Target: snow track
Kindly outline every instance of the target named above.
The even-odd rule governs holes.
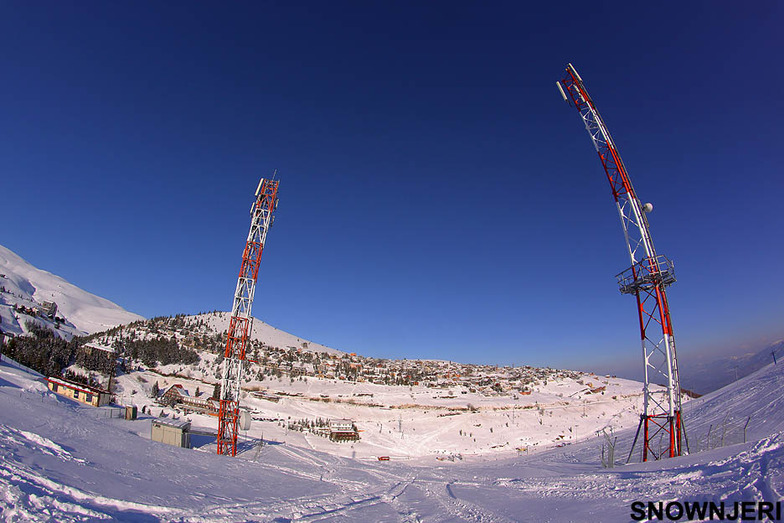
[[[134,514],[150,514],[163,518],[176,512],[170,508],[117,500],[92,494],[71,486],[60,484],[24,466],[11,466],[4,459],[0,466],[0,482],[7,484],[0,498],[0,513],[5,520],[24,521],[37,521],[40,512],[52,517],[52,521],[68,521],[113,520],[130,518]]]
[[[769,367],[724,392],[695,403],[692,426],[709,426],[728,415],[721,405],[738,405],[757,422],[748,426],[758,435],[768,426],[776,429],[753,441],[668,460],[603,469],[599,463],[598,440],[509,459],[488,460],[478,457],[462,462],[434,462],[430,460],[367,461],[334,456],[310,449],[300,435],[290,435],[304,446],[276,443],[264,446],[257,457],[253,447],[236,459],[149,442],[149,420],[133,421],[96,417],[95,410],[56,399],[38,390],[39,377],[3,362],[0,386],[0,521],[124,521],[233,522],[256,521],[445,523],[455,521],[479,523],[628,520],[631,501],[780,501],[784,496],[784,431],[784,414],[778,406],[784,378],[781,367]],[[453,418],[440,427],[454,432]],[[619,442],[634,436],[619,432]]]

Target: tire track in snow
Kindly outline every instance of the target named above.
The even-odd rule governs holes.
[[[451,520],[455,518],[464,521],[478,523],[512,523],[512,520],[504,516],[497,514],[474,503],[465,500],[456,496],[451,486],[457,482],[451,481],[443,483],[438,482],[422,482],[426,493],[431,499],[443,507],[450,516],[447,520]]]

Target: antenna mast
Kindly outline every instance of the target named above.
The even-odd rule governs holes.
[[[261,258],[268,230],[274,220],[273,213],[278,203],[277,191],[280,181],[261,178],[255,194],[256,199],[251,209],[251,224],[244,251],[233,303],[232,314],[228,331],[221,383],[217,443],[217,454],[232,456],[236,455],[242,370],[253,322],[251,311]]]
[[[619,214],[631,264],[629,268],[617,275],[620,292],[636,296],[644,365],[644,407],[637,433],[643,430],[642,460],[647,462],[649,454],[655,459],[680,456],[683,425],[681,414],[681,399],[675,343],[665,288],[675,282],[674,265],[669,259],[656,253],[650,233],[646,213],[652,210],[652,204],[642,205],[635,192],[625,167],[607,128],[575,68],[569,63],[564,76],[556,85],[564,99],[578,110],[606,173]],[[651,383],[663,382],[666,390],[651,390]]]

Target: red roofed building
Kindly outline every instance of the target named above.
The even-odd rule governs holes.
[[[110,403],[111,399],[111,394],[107,391],[58,378],[51,377],[47,379],[47,385],[50,390],[61,395],[92,406],[99,407]]]

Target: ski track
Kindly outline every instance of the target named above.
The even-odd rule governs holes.
[[[125,515],[129,517],[133,514],[151,514],[161,517],[175,514],[177,511],[169,508],[113,499],[88,493],[74,487],[63,485],[51,480],[24,467],[10,467],[3,463],[0,467],[0,480],[7,485],[2,498],[3,505],[0,514],[5,520],[36,521],[37,517],[30,517],[31,513],[36,514],[44,507],[49,507],[45,513],[53,517],[52,521],[89,521],[97,519],[112,520]]]
[[[57,399],[39,388],[39,378],[3,363],[0,414],[0,521],[83,521],[271,522],[307,522],[382,521],[412,523],[543,521],[577,521],[587,514],[594,520],[627,519],[632,500],[749,501],[779,501],[784,493],[784,434],[781,430],[783,414],[775,409],[784,377],[780,367],[769,367],[746,387],[742,382],[726,393],[751,416],[750,434],[773,430],[751,441],[668,460],[601,469],[595,440],[515,458],[492,460],[478,458],[452,462],[351,459],[314,450],[306,440],[264,446],[261,450],[250,448],[234,461],[207,453],[169,447],[140,439],[139,422],[100,418],[94,410]],[[727,398],[714,394],[694,406],[713,417],[694,418],[694,424],[709,425],[726,418]],[[437,429],[453,433],[458,426],[456,417],[444,421]],[[619,443],[632,439],[633,433],[618,433]]]

